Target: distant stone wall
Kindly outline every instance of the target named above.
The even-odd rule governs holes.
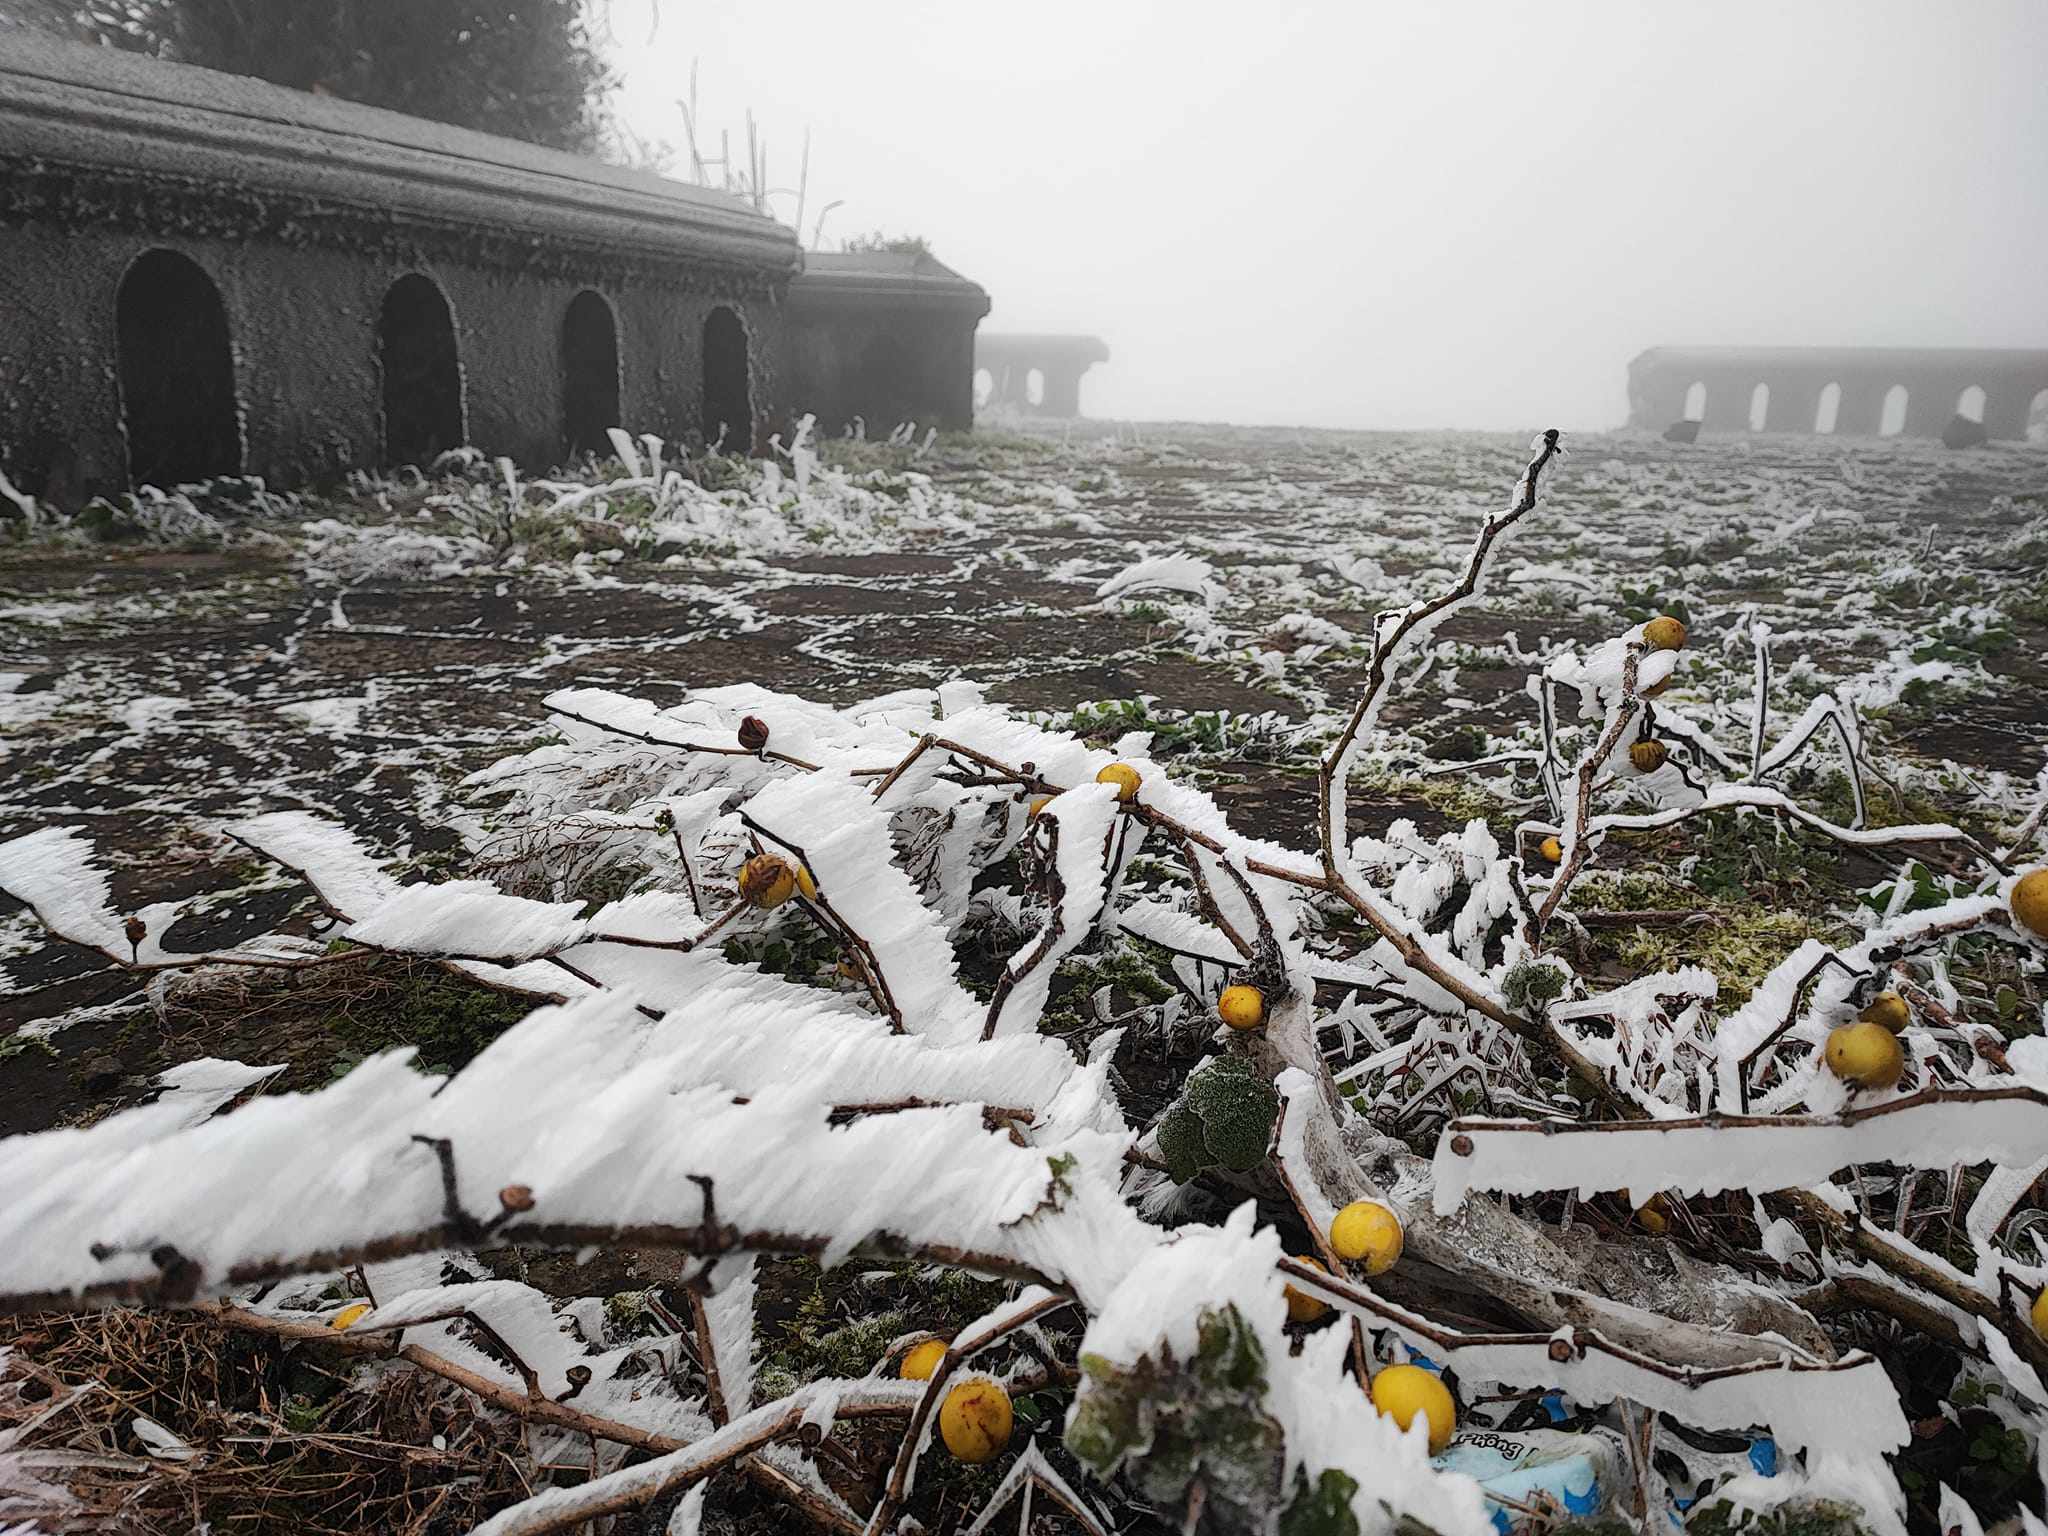
[[[680,443],[722,439],[727,450],[760,451],[805,408],[887,430],[900,418],[970,426],[973,326],[989,305],[980,289],[947,271],[865,274],[833,257],[809,280],[795,234],[733,197],[525,145],[205,70],[11,34],[0,60],[0,470],[20,489],[66,507],[143,482],[249,473],[282,487],[422,458],[462,442],[538,469],[602,442],[601,420]]]
[[[1063,334],[991,333],[977,338],[975,364],[985,407],[1026,415],[1071,418],[1081,416],[1080,385],[1083,374],[1094,364],[1109,360],[1109,347],[1095,336]]]
[[[958,432],[972,429],[975,332],[991,305],[985,291],[922,252],[811,253],[802,274],[790,284],[785,321],[785,369],[790,410],[814,414],[820,433],[838,436],[856,425],[868,437],[883,437],[902,424]]]
[[[1980,424],[1989,439],[2017,439],[2026,436],[2030,414],[2048,386],[2048,350],[1996,349],[1759,348],[1658,348],[1642,352],[1629,366],[1630,426],[1661,431],[1680,421],[1699,421],[1701,433],[1770,432],[1940,437],[1959,414]]]
[[[240,443],[238,462],[208,465],[205,472],[257,474],[276,486],[296,486],[388,462],[386,434],[404,428],[387,415],[379,332],[381,303],[394,282],[413,272],[429,278],[448,306],[456,343],[464,442],[535,468],[561,463],[569,450],[561,339],[564,315],[578,293],[596,291],[613,311],[617,354],[616,421],[680,442],[704,435],[702,335],[711,309],[732,306],[747,324],[755,365],[748,386],[759,420],[768,420],[776,397],[777,313],[770,292],[722,294],[675,282],[551,278],[392,250],[371,258],[359,252],[104,228],[81,233],[18,226],[0,232],[0,415],[0,465],[20,488],[65,506],[128,486],[129,427],[117,357],[117,301],[124,273],[147,251],[168,249],[191,259],[210,280],[226,313]]]

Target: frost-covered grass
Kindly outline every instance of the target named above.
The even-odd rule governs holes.
[[[1354,1376],[1418,1355],[1450,1369],[1467,1430],[1584,1458],[1601,1479],[1587,1518],[1759,1509],[1787,1527],[1836,1508],[1869,1527],[2007,1513],[2037,1444],[2040,1351],[2021,1312],[2045,1278],[2030,1187],[2048,1156],[2041,946],[2007,915],[2014,875],[2037,858],[2039,672],[2040,452],[1946,455],[1896,444],[1586,445],[1488,551],[1485,594],[1375,659],[1373,614],[1450,591],[1525,452],[1491,439],[1191,435],[827,448],[818,463],[691,470],[630,442],[615,465],[528,482],[482,464],[301,509],[233,602],[270,609],[204,675],[18,667],[0,699],[48,772],[7,805],[0,883],[55,929],[151,973],[165,1012],[266,1066],[264,1020],[342,1009],[350,1032],[286,1061],[307,1097],[268,1074],[190,1065],[157,1104],[0,1145],[6,1187],[36,1191],[0,1219],[0,1293],[226,1299],[236,1328],[279,1341],[369,1299],[340,1374],[367,1383],[374,1337],[403,1340],[418,1373],[545,1424],[529,1481],[554,1490],[486,1528],[548,1530],[631,1505],[665,1511],[708,1471],[714,1511],[788,1499],[840,1521],[964,1525],[1018,1473],[1063,1480],[1119,1523],[1207,1510],[1213,1528],[1487,1530],[1478,1488],[1373,1414]],[[1022,1428],[991,1469],[953,1466],[891,1359],[929,1329],[1010,1390]],[[205,615],[209,597],[115,586],[8,596],[53,643]],[[1902,1083],[1851,1092],[1821,1065],[1821,1042],[1885,985],[1910,999]],[[1399,1212],[1408,1255],[1383,1284],[1337,1263],[1328,1220],[1357,1197]],[[817,891],[765,912],[735,901],[740,862],[761,848],[804,863]],[[1212,1010],[1226,980],[1267,994],[1262,1031],[1221,1030]],[[448,980],[363,996],[379,967],[434,964]],[[1692,630],[1675,668],[1640,626],[1662,613]],[[206,735],[261,773],[178,765]],[[1359,1321],[1289,1322],[1285,1285]],[[1115,757],[1141,775],[1129,807],[1092,780]],[[1324,859],[1319,772],[1349,790]],[[11,970],[37,964],[26,915],[0,934]],[[288,681],[360,646],[355,675]],[[1625,750],[1645,733],[1671,753],[1647,772]],[[301,877],[325,910],[290,910]]]

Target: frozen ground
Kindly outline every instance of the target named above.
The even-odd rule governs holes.
[[[214,943],[268,928],[306,895],[213,834],[220,821],[287,806],[327,812],[423,863],[458,867],[477,822],[453,789],[461,775],[544,733],[543,696],[571,685],[605,686],[659,701],[688,687],[749,681],[835,703],[960,676],[986,683],[992,698],[1076,718],[1106,738],[1151,728],[1249,831],[1306,842],[1314,756],[1362,676],[1372,612],[1452,579],[1480,515],[1498,505],[1527,454],[1521,438],[1078,426],[1054,435],[940,442],[929,450],[836,444],[822,465],[739,471],[665,490],[647,465],[613,466],[610,492],[513,483],[488,464],[429,485],[362,487],[257,519],[151,515],[147,536],[111,543],[64,532],[0,547],[0,840],[43,825],[74,824],[127,857],[118,902],[224,891],[204,921]],[[1692,624],[1689,670],[1665,702],[1744,739],[1757,629],[1773,631],[1773,714],[1782,726],[1820,688],[1840,681],[1864,715],[1897,802],[1985,826],[2005,818],[2042,766],[2048,626],[2048,449],[2004,446],[1964,453],[1899,442],[1753,439],[1688,446],[1613,435],[1582,439],[1505,562],[1507,595],[1447,626],[1432,677],[1390,718],[1404,728],[1358,830],[1400,814],[1430,830],[1494,808],[1484,781],[1409,778],[1416,754],[1481,758],[1534,726],[1522,658],[1672,609]],[[191,1050],[138,1028],[134,983],[0,913],[0,1049],[0,1134],[61,1123]]]

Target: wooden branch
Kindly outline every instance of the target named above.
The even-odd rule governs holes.
[[[1526,935],[1532,947],[1540,950],[1542,933],[1586,861],[1593,788],[1599,770],[1612,756],[1641,706],[1637,688],[1638,667],[1644,651],[1641,641],[1630,642],[1624,652],[1621,694],[1597,743],[1583,757],[1577,769],[1578,784],[1573,829],[1565,857]]]
[[[387,1339],[334,1329],[325,1322],[302,1322],[261,1313],[224,1301],[195,1309],[200,1313],[233,1328],[284,1339],[320,1343],[365,1356],[402,1359],[473,1394],[492,1406],[527,1422],[539,1422],[646,1451],[663,1453],[684,1449],[689,1442],[552,1401],[536,1390],[526,1392],[479,1374],[415,1343],[392,1349]]]
[[[0,1316],[40,1311],[76,1311],[111,1302],[178,1303],[192,1300],[202,1289],[227,1290],[463,1245],[475,1239],[474,1223],[444,1222],[416,1230],[389,1234],[338,1247],[235,1264],[223,1275],[211,1275],[170,1249],[156,1275],[101,1282],[81,1289],[0,1295]],[[567,1250],[614,1245],[709,1257],[745,1252],[819,1256],[833,1244],[826,1234],[697,1225],[639,1224],[622,1227],[573,1222],[507,1223],[491,1230],[493,1245]],[[919,1260],[1056,1289],[1062,1282],[1017,1257],[943,1244],[914,1241],[884,1232],[870,1237],[847,1255],[889,1262]]]
[[[1477,592],[1489,556],[1500,535],[1536,507],[1540,477],[1560,450],[1557,428],[1542,433],[1541,448],[1526,467],[1515,500],[1507,511],[1484,522],[1462,578],[1456,585],[1427,602],[1409,605],[1395,620],[1391,628],[1382,633],[1376,616],[1373,652],[1365,687],[1341,735],[1321,760],[1319,767],[1320,832],[1324,870],[1334,879],[1340,867],[1339,852],[1348,845],[1348,827],[1336,827],[1332,803],[1342,789],[1346,758],[1363,728],[1372,717],[1395,662],[1410,636]]]
[[[907,1388],[919,1383],[831,1380],[813,1383],[780,1400],[753,1411],[701,1441],[681,1447],[656,1462],[626,1468],[575,1487],[550,1489],[499,1514],[478,1527],[473,1536],[543,1536],[631,1510],[686,1488],[776,1442],[799,1434],[811,1412],[828,1401],[835,1419],[901,1416],[915,1404]]]

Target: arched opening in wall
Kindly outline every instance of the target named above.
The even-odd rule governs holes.
[[[615,318],[609,301],[593,290],[582,290],[571,300],[564,314],[561,339],[565,447],[569,456],[609,451],[608,429],[620,426],[620,369]]]
[[[1837,430],[1842,392],[1839,382],[1830,382],[1821,389],[1818,399],[1814,424],[1815,433],[1823,435],[1832,434]]]
[[[1768,415],[1770,388],[1767,383],[1760,382],[1754,387],[1751,395],[1748,413],[1748,427],[1751,432],[1763,432]]]
[[[1042,406],[1045,396],[1045,376],[1042,370],[1033,368],[1027,371],[1025,382],[1025,396],[1027,404],[1034,407]]]
[[[980,368],[975,371],[973,382],[973,407],[978,410],[986,408],[993,394],[994,381],[992,372],[986,368]]]
[[[707,443],[719,444],[724,450],[746,455],[752,451],[752,427],[747,334],[740,316],[732,308],[721,306],[710,311],[703,328],[703,435]]]
[[[2029,442],[2048,442],[2048,389],[2043,389],[2034,395],[2029,405],[2026,418],[2025,436]]]
[[[1683,419],[1691,421],[1703,421],[1706,407],[1707,391],[1703,381],[1694,381],[1686,391]]]
[[[1884,396],[1879,425],[1879,435],[1889,437],[1903,433],[1909,396],[1906,386],[1899,384],[1891,387]]]
[[[226,312],[218,290],[203,269],[187,257],[168,249],[154,249],[137,258],[121,279],[116,298],[118,375],[131,481],[167,487],[240,472],[242,460],[241,436],[235,397],[233,357]]]
[[[1956,401],[1955,414],[1967,420],[1981,425],[1984,421],[1987,398],[1986,390],[1980,386],[1972,385],[1961,391]]]
[[[382,380],[384,458],[388,464],[428,465],[441,453],[462,446],[465,437],[462,378],[452,313],[438,285],[426,275],[414,272],[395,281],[384,297],[379,320],[378,354]]]

